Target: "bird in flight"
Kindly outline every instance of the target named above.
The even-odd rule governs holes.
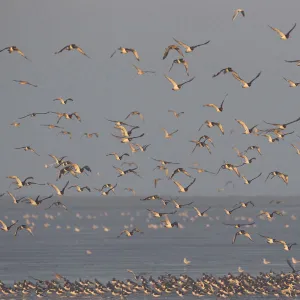
[[[244,181],[244,184],[248,184],[247,185],[251,184],[252,180],[253,181],[262,175],[262,173],[260,173],[260,174],[250,180],[248,180],[245,176],[241,176]]]
[[[246,237],[252,241],[253,243],[253,241],[249,233],[244,230],[239,230],[241,231],[236,232],[233,238],[232,243],[233,244],[235,243],[237,236],[242,235]]]
[[[278,177],[283,180],[284,184],[285,182],[287,186],[288,182],[288,175],[280,172],[278,171],[273,171],[269,173],[265,181],[266,182],[270,176],[273,176],[269,179],[272,179],[277,176]]]
[[[176,42],[177,43],[181,45],[181,46],[185,48],[185,53],[189,53],[194,51],[195,48],[208,44],[211,41],[208,41],[204,43],[193,46],[190,46],[180,41],[175,39],[176,38],[173,38]]]
[[[268,26],[277,33],[280,37],[280,39],[285,40],[289,39],[290,37],[291,32],[293,31],[296,26],[296,22],[293,27],[285,34],[283,32],[276,28],[272,27],[269,24]]]
[[[264,123],[274,126],[275,126],[279,129],[283,129],[282,130],[286,129],[287,126],[296,122],[300,121],[300,117],[295,120],[287,123],[269,123],[264,121]]]
[[[124,54],[133,53],[133,54],[138,61],[140,61],[140,59],[138,53],[135,49],[131,48],[128,48],[120,47],[112,53],[110,57],[111,58],[113,57],[117,50],[119,50],[121,54]]]
[[[48,112],[40,113],[35,113],[37,112],[31,113],[29,114],[19,118],[17,119],[23,119],[27,117],[34,117],[38,115],[43,115],[51,113],[49,110]]]
[[[174,181],[173,179],[174,184],[178,187],[179,191],[177,191],[181,193],[188,192],[189,188],[193,185],[196,180],[196,178],[194,178],[194,179],[188,186],[184,187],[177,181]]]
[[[192,78],[187,81],[184,82],[180,84],[178,84],[171,78],[165,75],[165,79],[166,77],[173,86],[172,90],[176,91],[181,89],[183,85],[192,81],[196,78],[194,77]]]
[[[247,88],[251,87],[252,83],[261,75],[261,71],[249,82],[247,82],[239,77],[239,76],[236,72],[232,72],[233,77],[236,79],[241,82],[242,86],[242,88]]]
[[[26,230],[27,231],[33,236],[32,228],[30,227],[28,226],[30,225],[22,225],[18,226],[15,232],[14,236],[17,236],[18,232],[22,230]]]
[[[203,126],[204,125],[205,125],[209,128],[211,128],[215,126],[218,127],[222,134],[223,136],[224,134],[224,130],[222,124],[218,122],[212,122],[208,120],[206,120],[200,127],[198,130],[199,132]]]
[[[67,182],[61,191],[56,185],[50,183],[46,183],[53,188],[56,192],[58,196],[63,196],[65,192],[65,190],[67,187],[69,183],[69,181],[67,181]]]
[[[80,53],[89,58],[91,58],[83,51],[84,50],[75,44],[70,44],[64,47],[60,50],[54,53],[54,54],[58,54],[66,50],[67,51],[76,50]]]
[[[124,234],[128,237],[134,236],[132,235],[136,232],[142,234],[144,233],[139,229],[135,227],[132,231],[124,230],[119,234],[120,235],[116,237],[118,238],[122,237],[120,236]]]
[[[289,87],[295,88],[296,87],[299,85],[300,85],[300,82],[295,82],[284,77],[282,78],[289,83]]]
[[[121,155],[116,154],[118,153],[113,152],[106,155],[107,156],[114,156],[116,160],[120,161],[125,156],[129,156],[129,154],[128,153],[124,153]]]
[[[153,73],[153,74],[157,72],[153,71],[148,71],[140,69],[140,68],[133,64],[134,68],[138,71],[137,72],[138,75],[142,75],[148,73]]]
[[[131,116],[139,116],[142,121],[144,121],[144,116],[138,111],[133,111],[129,113],[125,119],[126,120]]]
[[[169,110],[167,111],[173,113],[173,115],[177,118],[178,118],[183,114],[185,113],[183,112],[178,112],[177,114],[177,112],[173,110]]]
[[[178,129],[172,132],[173,133],[168,133],[168,131],[164,128],[161,129],[164,131],[165,135],[164,137],[167,139],[168,139],[172,138],[174,134],[178,132]]]
[[[0,221],[1,226],[0,229],[3,231],[8,232],[14,225],[18,223],[18,220],[14,222],[10,225],[8,227],[1,219]]]
[[[296,63],[297,66],[300,66],[300,60],[293,60],[291,61],[285,60],[285,62],[292,63]]]
[[[207,216],[206,212],[212,207],[208,207],[207,209],[202,212],[196,207],[193,207],[199,217],[203,217]]]
[[[245,13],[243,9],[236,9],[234,12],[234,14],[232,18],[232,21],[234,21],[236,17],[237,17],[240,12],[244,18],[245,17]]]
[[[13,148],[16,149],[23,149],[25,151],[30,151],[39,156],[41,156],[32,148],[30,147],[32,146],[22,146],[24,147]]]
[[[253,131],[253,133],[257,131],[255,130],[258,125],[258,124],[254,126],[249,129],[245,122],[241,120],[235,119],[235,121],[239,123],[243,128],[244,130],[243,134],[251,134]]]
[[[15,82],[19,83],[21,85],[29,85],[34,87],[38,87],[39,86],[29,83],[31,82],[20,80],[12,80]]]
[[[174,50],[178,52],[181,56],[184,56],[182,52],[178,46],[176,45],[169,45],[165,50],[163,57],[163,61],[168,55],[170,50]]]
[[[26,56],[25,56],[23,52],[15,46],[10,46],[8,47],[3,48],[5,49],[0,50],[0,52],[7,50],[8,50],[8,51],[10,54],[14,52],[17,52],[18,53],[26,59],[30,61],[32,61]]]
[[[227,68],[222,69],[211,77],[214,78],[221,74],[224,74],[234,72],[234,71],[231,67],[227,67]]]
[[[223,105],[225,100],[228,95],[229,94],[226,94],[222,102],[221,101],[221,105],[219,107],[214,104],[204,104],[203,107],[210,107],[214,108],[217,112],[222,112],[223,110]]]
[[[65,105],[68,101],[72,101],[73,103],[73,99],[72,98],[68,98],[64,100],[62,97],[58,97],[60,98],[56,98],[52,101],[60,101],[61,104]]]
[[[174,64],[183,64],[183,65],[185,68],[187,76],[189,76],[189,70],[188,72],[189,67],[187,61],[182,58],[178,58],[178,59],[173,60],[173,62],[169,70],[169,73],[173,67]]]

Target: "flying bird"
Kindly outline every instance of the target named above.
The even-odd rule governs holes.
[[[56,192],[58,196],[63,196],[65,192],[65,190],[67,187],[69,183],[69,181],[67,181],[67,182],[61,191],[56,185],[50,183],[46,183],[53,188]]]
[[[285,62],[292,63],[296,63],[297,66],[300,66],[300,60],[293,60],[291,61],[285,60]]]
[[[22,230],[26,230],[27,231],[33,236],[32,228],[28,225],[22,225],[18,226],[15,232],[14,236],[17,236],[18,232]]]
[[[189,53],[194,51],[195,48],[208,44],[211,41],[208,41],[204,43],[193,46],[190,46],[180,41],[175,39],[176,38],[173,38],[176,42],[177,43],[181,45],[181,46],[185,48],[185,53]]]
[[[261,72],[260,72],[249,82],[247,82],[239,77],[239,76],[236,72],[232,72],[233,77],[239,81],[241,82],[242,86],[242,88],[247,88],[251,87],[252,83],[261,75]]]
[[[164,137],[167,139],[168,139],[172,138],[174,134],[178,132],[178,130],[173,131],[172,133],[168,133],[168,131],[164,128],[161,129],[164,131],[165,135]]]
[[[232,243],[233,244],[234,244],[237,237],[237,236],[242,235],[246,237],[252,241],[253,243],[253,241],[249,233],[244,230],[239,230],[241,231],[236,232],[233,238]]]
[[[138,111],[133,111],[129,113],[125,119],[125,120],[129,118],[131,116],[135,116],[135,115],[140,117],[141,120],[144,121],[144,116]]]
[[[68,101],[72,101],[73,103],[73,99],[72,98],[68,98],[64,100],[63,98],[59,97],[60,98],[56,98],[52,101],[60,101],[60,103],[64,105],[67,104]]]
[[[15,46],[10,46],[8,47],[3,48],[5,49],[0,50],[0,52],[7,50],[8,50],[8,51],[10,54],[14,52],[17,52],[18,53],[26,59],[30,61],[32,61],[26,56],[25,56],[23,52]]]
[[[181,89],[183,85],[192,81],[196,78],[194,77],[192,78],[187,81],[184,82],[180,84],[178,84],[171,78],[165,75],[165,79],[166,77],[173,86],[172,90],[176,91]]]
[[[54,53],[54,54],[58,54],[66,50],[67,51],[76,50],[80,53],[89,58],[91,58],[83,51],[84,50],[75,44],[70,44],[64,47],[60,50]]]
[[[244,181],[244,184],[248,184],[247,185],[251,184],[252,180],[253,181],[262,175],[262,173],[260,173],[260,174],[250,180],[248,180],[245,176],[241,176]]]
[[[241,13],[243,17],[245,17],[245,13],[243,9],[236,9],[234,12],[234,14],[232,18],[232,21],[234,21],[238,14]]]
[[[177,114],[177,112],[173,110],[169,110],[167,111],[173,113],[173,115],[177,118],[178,118],[183,114],[185,113],[183,112],[178,112]]]
[[[142,75],[148,73],[153,73],[153,74],[157,72],[153,71],[148,71],[140,69],[140,68],[133,64],[134,68],[138,71],[137,72],[138,75]]]
[[[211,77],[214,78],[220,75],[220,74],[224,74],[234,72],[234,71],[231,67],[227,67],[227,68],[222,69]]]
[[[174,184],[178,187],[179,191],[177,192],[185,193],[183,192],[188,192],[189,188],[193,185],[196,180],[196,178],[194,178],[194,179],[188,186],[184,187],[177,181],[174,181],[173,179]]]
[[[170,50],[174,50],[178,52],[181,56],[184,56],[182,52],[178,46],[176,45],[169,45],[165,50],[163,57],[163,61],[168,55]]]
[[[214,104],[204,104],[203,107],[210,107],[214,108],[217,112],[222,112],[223,110],[223,105],[225,100],[228,95],[229,94],[226,94],[222,102],[221,101],[221,105],[219,107]]]
[[[8,227],[1,219],[0,221],[1,226],[0,229],[3,231],[8,232],[14,225],[18,223],[18,220],[14,222],[10,225]]]
[[[178,58],[178,59],[173,60],[173,62],[169,70],[169,73],[173,67],[174,64],[183,64],[183,65],[185,68],[187,76],[189,76],[189,70],[188,72],[189,67],[187,61],[182,58]]]
[[[18,118],[19,119],[23,119],[29,117],[36,117],[38,115],[45,115],[51,113],[49,110],[48,112],[36,113],[36,112],[28,114],[22,117]]]
[[[291,80],[287,79],[284,77],[282,78],[289,83],[289,87],[295,88],[296,87],[299,85],[300,85],[300,82],[295,82]]]
[[[277,176],[278,177],[281,179],[282,179],[283,182],[287,184],[285,185],[288,185],[288,175],[280,172],[278,171],[273,171],[269,173],[265,181],[266,182],[270,176],[273,176],[269,179],[272,179]]]
[[[40,156],[33,148],[30,147],[32,146],[22,146],[24,147],[13,148],[16,149],[23,149],[24,151],[28,151],[32,152],[37,155]]]
[[[212,207],[208,207],[207,209],[202,212],[196,207],[193,207],[199,217],[203,217],[207,216],[206,212]]]
[[[283,32],[276,28],[272,27],[269,24],[268,26],[277,33],[280,37],[280,39],[285,40],[289,39],[290,37],[291,32],[293,31],[296,26],[296,22],[293,27],[285,34]]]
[[[140,59],[138,53],[135,49],[131,48],[128,48],[120,47],[112,53],[110,57],[111,58],[113,57],[117,50],[119,50],[121,54],[124,54],[133,53],[133,54],[138,61],[140,61]]]
[[[39,86],[29,83],[31,82],[20,80],[12,80],[15,82],[19,83],[21,85],[29,85],[34,87],[38,87]]]

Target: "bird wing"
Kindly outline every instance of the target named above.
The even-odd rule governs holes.
[[[164,60],[168,55],[169,52],[171,48],[171,46],[168,46],[165,50],[163,57]]]
[[[111,54],[110,58],[112,58],[113,57],[117,50],[116,50]]]
[[[296,22],[293,27],[290,29],[286,35],[287,36],[293,31],[296,26]]]
[[[165,75],[164,74],[165,78],[167,78],[169,81],[173,86],[174,87],[178,86],[176,82],[171,78]]]
[[[3,229],[7,229],[7,225],[1,220],[0,219],[0,224],[1,224]]]
[[[250,86],[261,74],[261,71],[256,75],[257,76],[253,78],[249,83]]]
[[[281,37],[285,37],[286,35],[278,29],[271,26],[268,26],[273,30]]]
[[[196,180],[196,178],[194,178],[194,180],[185,188],[187,189],[192,185],[193,185]],[[189,205],[188,203],[187,205]],[[192,202],[191,201],[191,203],[192,203]]]
[[[82,48],[78,47],[77,46],[77,51],[84,55],[85,56],[89,58],[90,58],[83,50]]]
[[[174,61],[173,61],[171,66],[169,70],[169,73],[173,67],[174,63]],[[175,112],[173,111],[172,111],[173,113]],[[175,59],[175,61],[176,61],[176,60]]]
[[[234,21],[234,20],[237,16],[239,12],[238,8],[237,10],[234,11],[234,14],[232,18],[232,21]]]
[[[7,50],[11,47],[5,47],[4,49],[0,50],[0,52],[4,52],[2,51]]]
[[[140,59],[137,51],[135,50],[133,50],[133,53],[137,60],[139,61]]]
[[[233,77],[239,81],[244,84],[246,84],[246,83],[243,79],[242,80],[236,72],[232,72]]]
[[[221,123],[218,123],[217,125],[220,130],[224,136],[224,131],[223,127]]]
[[[49,183],[47,184],[52,187],[54,190],[55,188],[55,190],[58,195],[62,194],[61,193],[57,186],[53,184]]]
[[[192,46],[191,49],[194,49],[201,46],[208,44],[210,41],[207,41],[207,42],[200,44]]]
[[[184,191],[184,187],[177,181],[173,181],[179,189],[180,191]]]
[[[173,38],[175,41],[186,49],[190,48],[189,47],[189,46],[180,41],[175,39],[176,38]]]
[[[241,120],[237,120],[237,119],[235,120],[242,126],[245,131],[245,132],[249,133],[249,130],[246,124],[244,124],[246,123]]]
[[[212,76],[213,78],[216,77],[222,73],[224,73],[226,69],[223,69],[221,70],[217,73]]]
[[[214,104],[204,104],[203,107],[211,107],[217,110],[218,110],[218,107]]]
[[[189,80],[182,83],[177,86],[181,86],[179,87],[183,86],[185,84],[190,82],[194,80],[196,78],[194,77],[190,79]]]
[[[238,232],[236,232],[233,238],[232,243],[233,245],[235,242],[236,238],[238,234]]]
[[[169,225],[170,227],[171,223],[167,215],[165,215],[165,221],[166,225]]]
[[[60,50],[54,53],[56,54],[60,53],[69,47],[69,45],[68,45],[64,47]]]
[[[201,215],[201,213],[198,208],[194,207],[193,207],[195,211],[196,211],[198,215]]]

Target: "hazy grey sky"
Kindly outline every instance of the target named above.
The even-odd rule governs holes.
[[[2,29],[1,48],[12,45],[19,47],[33,62],[28,61],[17,54],[0,53],[1,70],[0,75],[2,103],[0,130],[2,138],[1,180],[0,187],[4,193],[11,182],[4,177],[11,175],[33,176],[37,182],[55,182],[55,169],[45,169],[43,164],[52,162],[49,153],[59,156],[68,155],[69,159],[81,165],[89,165],[93,172],[90,176],[82,175],[78,181],[68,176],[57,183],[61,187],[69,177],[72,184],[88,185],[92,187],[100,187],[105,183],[118,183],[117,195],[129,195],[123,188],[132,186],[140,195],[161,194],[178,195],[176,186],[169,180],[161,181],[157,189],[153,189],[153,178],[165,176],[159,171],[151,172],[156,165],[149,157],[180,162],[182,167],[186,168],[196,161],[204,168],[214,171],[218,169],[224,160],[238,165],[240,161],[231,147],[236,145],[241,151],[251,145],[261,145],[263,157],[250,153],[258,158],[253,164],[241,168],[241,173],[250,179],[263,171],[263,176],[248,187],[230,171],[221,171],[219,175],[198,174],[196,183],[186,195],[214,195],[229,179],[235,182],[235,188],[224,192],[250,195],[263,194],[298,194],[300,158],[289,143],[300,141],[295,135],[289,136],[279,143],[269,144],[265,138],[241,135],[242,130],[233,118],[244,120],[250,126],[266,121],[273,122],[287,122],[300,116],[299,89],[289,88],[282,76],[300,82],[299,67],[283,60],[300,59],[300,24],[294,30],[289,40],[283,41],[267,25],[275,26],[286,33],[299,18],[300,1],[261,1],[163,1],[25,1],[3,1],[0,13],[0,24]],[[141,127],[136,133],[147,133],[139,142],[151,145],[145,153],[136,153],[126,160],[138,163],[143,180],[131,175],[119,178],[111,165],[120,166],[119,162],[105,155],[110,152],[129,152],[129,145],[121,144],[109,133],[118,133],[104,117],[123,120],[132,110],[139,110],[145,117],[145,124],[137,116],[127,121]],[[193,45],[211,40],[210,44],[199,48],[184,57],[189,62],[191,77],[196,76],[195,80],[177,92],[172,91],[170,83],[164,78],[177,54],[171,52],[166,59],[162,60],[164,49],[174,42],[172,37]],[[18,118],[32,112],[50,111],[79,112],[83,122],[62,120],[60,125],[74,134],[72,140],[40,125],[56,122],[56,115],[39,116],[22,120],[20,129],[8,125]],[[203,128],[200,133],[212,137],[216,147],[210,156],[205,149],[198,149],[191,155],[193,145],[187,141],[199,138],[198,128],[206,119],[223,123],[225,135],[221,136],[216,128]],[[138,63],[132,55],[116,55],[110,60],[111,53],[119,46],[136,48],[142,60],[137,64],[143,69],[156,71],[156,75],[148,74],[138,77],[132,65]],[[214,73],[230,65],[243,78],[250,81],[259,71],[263,73],[250,89],[242,89],[239,83],[229,74],[212,79]],[[289,174],[289,186],[277,179],[264,183],[267,174],[274,169]],[[76,43],[93,59],[89,59],[76,52],[53,53],[70,43]],[[180,82],[188,80],[183,67],[175,65],[169,76]],[[226,93],[230,94],[225,102],[223,113],[218,113],[211,108],[202,108],[204,103],[220,103]],[[12,149],[30,144],[41,156]],[[163,138],[162,126],[171,131],[180,130],[170,141]],[[57,97],[72,97],[75,101],[64,105],[51,101]],[[99,132],[99,139],[79,139],[83,132]],[[28,188],[29,193],[52,193],[51,187],[37,188]],[[13,79],[25,80],[38,85],[38,88],[18,85]],[[239,16],[232,22],[233,10],[243,8],[246,14],[245,18]],[[168,109],[186,112],[181,118],[175,119]],[[185,185],[191,181],[183,175],[178,175],[177,179]],[[298,133],[299,123],[288,127]],[[79,195],[74,191],[68,191],[67,195]]]

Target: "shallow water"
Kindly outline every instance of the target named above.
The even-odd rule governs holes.
[[[160,224],[160,219],[150,217],[146,208],[169,212],[175,210],[171,204],[163,208],[160,201],[141,201],[136,197],[121,197],[64,197],[63,201],[70,211],[57,208],[43,210],[52,203],[53,198],[37,207],[32,207],[24,203],[12,204],[10,198],[5,197],[1,199],[1,219],[5,221],[18,219],[20,224],[25,224],[26,214],[38,216],[35,218],[30,217],[30,221],[35,223],[34,236],[30,236],[26,231],[21,231],[15,238],[13,232],[1,232],[0,263],[0,278],[4,283],[11,284],[15,280],[30,279],[29,276],[42,279],[52,279],[54,273],[59,273],[71,280],[96,278],[104,283],[114,277],[121,280],[132,277],[126,270],[131,269],[137,272],[148,272],[155,276],[166,273],[177,275],[185,272],[193,278],[200,277],[202,273],[210,273],[214,275],[223,275],[229,272],[238,273],[238,266],[253,275],[270,270],[290,272],[290,270],[285,259],[293,257],[300,259],[299,246],[294,246],[290,252],[284,251],[281,245],[269,245],[257,233],[300,244],[300,231],[299,220],[292,220],[291,215],[299,216],[300,208],[297,198],[286,198],[282,204],[269,204],[269,201],[276,198],[250,198],[256,206],[238,209],[230,216],[225,215],[223,208],[230,208],[242,199],[237,197],[203,198],[180,198],[179,203],[194,201],[194,205],[202,211],[211,206],[207,217],[192,219],[196,214],[192,207],[182,208],[179,213],[186,212],[188,216],[170,215],[171,221],[177,221],[185,227],[181,229],[174,228],[170,229],[162,228],[154,229],[148,228],[149,224]],[[236,222],[247,223],[249,218],[253,218],[256,223],[255,227],[244,228],[251,234],[254,242],[239,236],[236,241],[232,246],[232,238],[237,229],[225,225],[221,222],[235,223]],[[284,216],[276,216],[272,222],[255,217],[261,210],[273,211],[280,210],[286,212]],[[137,234],[129,238],[125,236],[117,237],[124,227],[132,225],[140,228],[145,234]],[[188,267],[183,264],[184,256],[192,262]],[[262,263],[263,257],[272,262],[268,266]],[[107,226],[111,231],[105,232],[101,226]],[[46,214],[54,216],[53,220],[49,219]],[[98,225],[99,229],[93,229],[92,225]],[[93,254],[87,255],[86,250],[90,250]],[[44,227],[45,223],[51,224],[48,228]],[[75,226],[81,231],[74,231]],[[61,225],[61,230],[55,227]],[[241,220],[242,215],[246,220]],[[68,224],[71,228],[67,229]]]

